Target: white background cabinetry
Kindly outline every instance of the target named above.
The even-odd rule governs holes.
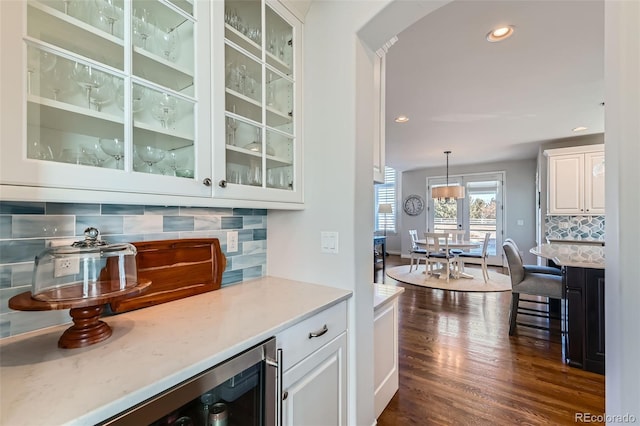
[[[546,150],[544,154],[548,156],[548,214],[557,215],[599,215],[604,214],[604,184],[605,180],[604,149],[603,145],[592,145],[587,146]]]
[[[323,311],[286,330],[277,336],[277,346],[283,350],[283,424],[289,426],[319,424],[346,425],[347,417],[347,332],[346,301]],[[310,333],[318,334],[318,337],[310,337]]]

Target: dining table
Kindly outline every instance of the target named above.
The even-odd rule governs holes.
[[[463,260],[459,256],[459,251],[451,251],[454,250],[461,250],[477,248],[483,245],[479,242],[476,242],[468,240],[459,240],[457,241],[448,241],[448,247],[452,254],[457,258],[458,266],[459,270],[458,277],[452,274],[449,278],[463,278],[472,279],[475,277],[472,275],[464,272],[464,264]],[[416,244],[421,247],[427,247],[426,239],[416,239]],[[441,244],[444,245],[444,239],[443,237]]]

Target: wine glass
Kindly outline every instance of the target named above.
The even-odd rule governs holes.
[[[134,84],[132,87],[132,113],[137,113],[141,111],[145,108],[146,104],[146,100],[147,92],[145,87]],[[117,104],[120,109],[124,111],[125,93],[125,86],[123,81],[118,87],[116,95]]]
[[[178,156],[175,151],[169,151],[167,156],[165,157],[165,161],[170,169],[172,170],[172,171],[171,175],[176,176],[176,171],[179,167],[178,166]]]
[[[155,28],[155,21],[150,11],[145,8],[141,8],[137,9],[134,9],[133,22],[133,32],[136,42],[141,43],[139,44],[135,43],[145,49],[147,49],[146,43]]]
[[[148,173],[153,173],[153,165],[163,160],[166,154],[165,150],[148,145],[141,148],[139,147],[136,151],[139,158],[148,165]]]
[[[98,12],[98,19],[100,24],[107,23],[109,31],[111,35],[114,35],[114,25],[120,18],[121,14],[121,10],[115,4],[114,0],[95,0],[96,8]]]
[[[28,158],[30,158],[42,160],[46,160],[50,161],[54,159],[54,155],[52,150],[50,146],[43,144],[36,140],[29,143],[28,148]]]
[[[27,92],[31,94],[31,82],[33,73],[36,72],[45,73],[50,71],[55,67],[57,60],[56,55],[33,47],[28,47],[27,52],[27,71],[28,75],[27,84]]]
[[[156,96],[151,110],[152,116],[160,122],[163,128],[168,128],[172,125],[177,114],[178,104],[177,99],[166,93],[161,93]]]
[[[99,140],[95,142],[82,147],[84,153],[86,157],[90,162],[93,165],[97,167],[103,167],[104,164],[111,156],[105,153],[100,144]]]
[[[235,146],[236,144],[236,132],[238,128],[238,124],[236,120],[233,118],[227,117],[226,124],[228,131],[228,140],[227,144],[230,145]]]
[[[45,82],[48,88],[52,91],[54,100],[59,100],[59,95],[73,92],[77,87],[71,78],[73,69],[72,64],[68,61],[58,61],[53,69],[46,74]]]
[[[105,84],[107,80],[107,75],[99,71],[96,71],[92,66],[79,63],[75,63],[72,73],[74,79],[78,85],[85,89],[89,108],[91,105],[91,91],[98,88]]]
[[[93,105],[96,111],[101,111],[102,106],[112,101],[114,96],[114,92],[113,81],[111,78],[107,78],[102,86],[98,87],[94,89],[90,92],[90,104]]]
[[[124,140],[119,138],[100,138],[99,141],[100,148],[108,155],[114,158],[116,162],[116,168],[120,170],[120,160],[124,158]]]
[[[175,61],[177,57],[179,48],[179,44],[178,27],[168,28],[165,30],[160,30],[160,33],[157,38],[157,42],[158,48],[162,56],[163,56],[168,60]]]

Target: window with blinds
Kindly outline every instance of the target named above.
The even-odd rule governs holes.
[[[375,224],[376,230],[383,231],[388,231],[395,232],[396,228],[396,173],[395,169],[389,167],[385,167],[385,182],[382,184],[375,184]],[[390,205],[392,212],[390,213],[384,213],[380,212],[382,204]],[[382,209],[384,212],[384,207]]]

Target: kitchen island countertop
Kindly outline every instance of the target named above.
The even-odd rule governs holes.
[[[0,339],[0,425],[80,425],[95,424],[111,417],[273,336],[292,325],[350,297],[352,291],[271,277],[265,277],[225,287],[219,290],[134,311],[104,318],[113,329],[113,335],[103,342],[79,349],[59,349],[56,342],[68,324]]]
[[[605,269],[604,247],[602,246],[579,244],[565,244],[555,243],[553,244],[541,244],[529,250],[533,254],[551,260],[560,266],[589,268],[598,269]]]

